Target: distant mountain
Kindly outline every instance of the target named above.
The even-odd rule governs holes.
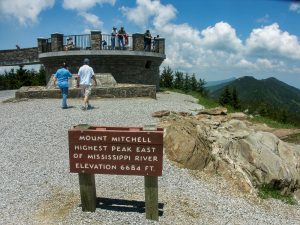
[[[263,104],[267,104],[272,106],[276,109],[284,109],[288,111],[288,116],[292,115],[294,119],[295,118],[300,118],[300,90],[296,88],[278,80],[276,78],[272,77],[266,79],[258,80],[250,76],[247,76],[236,79],[233,81],[214,86],[208,88],[210,96],[215,99],[219,99],[219,97],[223,91],[224,87],[228,85],[229,89],[236,88],[238,96],[241,101],[243,105],[247,105],[258,106],[263,103]]]
[[[233,81],[237,78],[234,77],[232,77],[227,79],[215,81],[207,81],[207,82],[205,86],[205,87],[209,88],[207,87],[215,86],[226,83]]]

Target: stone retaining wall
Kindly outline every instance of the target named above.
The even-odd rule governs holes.
[[[0,50],[0,66],[7,66],[23,64],[34,64],[39,63],[38,52],[38,48],[36,47],[32,47],[34,48],[15,49],[5,50]]]
[[[44,53],[40,54],[40,60],[44,65],[47,72],[47,82],[51,75],[55,73],[62,63],[65,62],[69,65],[69,69],[71,73],[77,74],[80,67],[83,63],[84,58],[89,58],[91,67],[93,68],[95,73],[111,73],[117,83],[127,83],[136,84],[155,85],[159,90],[159,68],[166,55],[152,52],[133,51],[91,50],[93,51],[85,50],[81,50],[77,51],[69,51]]]
[[[93,87],[91,97],[115,98],[123,98],[144,97],[148,97],[156,99],[156,87],[153,85],[143,85],[123,84],[119,84],[113,87]],[[23,85],[15,94],[15,99],[30,98],[38,98],[36,99],[45,98],[61,98],[61,93],[58,88],[54,89],[47,89],[43,86],[27,87]],[[82,97],[80,88],[69,88],[69,98],[80,98]]]

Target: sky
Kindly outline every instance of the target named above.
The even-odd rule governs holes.
[[[170,66],[173,70],[177,70],[191,74],[195,73],[197,77],[209,81],[221,80],[233,77],[252,76],[258,79],[273,77],[300,89],[300,1],[268,0],[119,0],[0,0],[0,49],[14,49],[17,44],[22,48],[37,46],[37,37],[50,37],[52,33],[58,32],[66,35],[73,34],[83,34],[88,33],[92,30],[100,30],[105,34],[110,34],[112,26],[119,27],[123,26],[128,34],[144,33],[146,29],[150,29],[152,35],[158,35],[166,39],[166,58],[161,67]]]

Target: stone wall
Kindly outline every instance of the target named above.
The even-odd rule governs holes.
[[[96,50],[100,50],[102,46],[101,44],[102,42],[102,38],[101,31],[91,31],[91,49],[94,50],[94,49]]]
[[[33,48],[16,49],[4,50],[0,50],[0,66],[7,66],[23,64],[35,64],[39,63],[38,53],[38,49],[37,47],[33,47]]]
[[[55,33],[53,34],[51,34],[51,50],[54,51],[63,51],[63,34]]]
[[[156,53],[148,52],[109,51],[108,49],[107,54],[99,54],[96,50],[91,54],[83,54],[84,51],[70,51],[64,54],[65,55],[58,54],[54,56],[55,53],[43,53],[40,58],[46,69],[48,76],[48,81],[52,73],[53,75],[63,62],[65,62],[69,65],[69,69],[71,73],[77,74],[80,67],[83,63],[83,58],[90,58],[90,64],[93,68],[95,73],[111,73],[117,82],[118,83],[146,84],[151,85],[156,85],[157,89],[159,88],[159,67],[164,59],[165,56]],[[48,57],[44,57],[45,55],[49,55]],[[83,55],[76,55],[81,53]]]
[[[136,33],[132,35],[133,43],[133,51],[144,51],[144,34],[142,34]]]
[[[156,98],[156,87],[153,85],[144,85],[123,84],[110,87],[93,87],[92,90],[91,97],[114,98],[126,98],[141,97],[145,97]],[[58,88],[48,89],[42,86],[30,86],[28,87],[24,86],[17,90],[15,94],[16,99],[29,98],[61,98],[61,92]],[[82,98],[81,89],[79,88],[70,88],[69,91],[68,98]]]

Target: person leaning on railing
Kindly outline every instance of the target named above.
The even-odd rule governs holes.
[[[157,36],[153,38],[152,51],[154,52],[158,52],[158,43],[159,35],[157,35]]]
[[[126,34],[125,29],[124,31],[124,27],[120,27],[122,28],[118,31],[118,41],[120,49],[124,50],[124,37]]]
[[[152,37],[150,31],[148,30],[147,29],[144,35],[144,50],[146,51],[150,51],[151,49],[151,41]]]
[[[67,39],[67,43],[65,47],[64,48],[67,52],[68,50],[73,48],[74,46],[72,37],[68,37]]]
[[[115,41],[118,31],[117,33],[117,28],[115,27],[113,27],[111,35],[111,49],[114,50],[115,48]]]

